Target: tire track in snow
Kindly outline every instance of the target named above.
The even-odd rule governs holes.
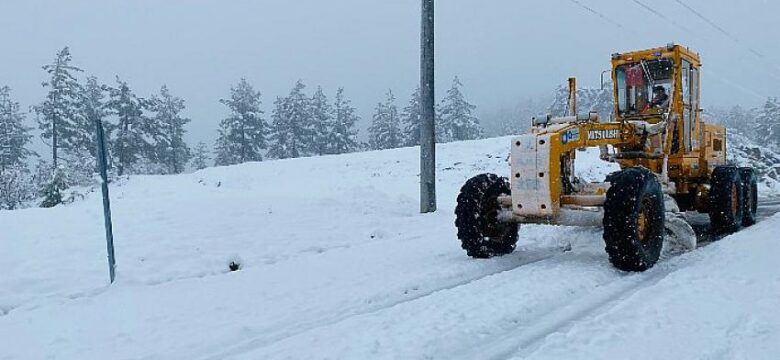
[[[618,304],[643,289],[653,286],[680,268],[668,263],[661,267],[655,267],[653,271],[637,274],[629,279],[621,278],[601,286],[602,290],[574,300],[568,304],[556,310],[539,315],[532,323],[502,336],[458,357],[462,359],[503,359],[521,357],[525,354],[529,354],[540,345],[550,335],[569,328],[577,322]]]
[[[534,315],[534,319],[521,328],[486,344],[481,343],[465,347],[467,352],[462,359],[481,358],[505,358],[517,353],[518,349],[526,350],[535,348],[549,335],[571,326],[578,321],[611,306],[643,289],[654,285],[679,268],[676,261],[670,261],[678,256],[673,256],[661,262],[648,272],[632,274],[628,277],[619,277],[607,282],[597,285],[594,292],[581,297],[574,297],[553,310]],[[319,328],[331,326],[355,317],[373,314],[444,292],[477,283],[486,278],[521,268],[525,265],[543,263],[547,260],[554,261],[555,255],[560,254],[560,250],[547,253],[538,252],[533,256],[531,251],[523,254],[532,257],[498,270],[440,286],[430,288],[399,300],[387,302],[307,323],[300,324],[295,328],[268,336],[251,338],[220,352],[208,355],[202,360],[223,359],[244,354]],[[708,242],[700,246],[707,246],[712,242]],[[467,351],[473,349],[474,353]]]
[[[642,290],[653,286],[680,268],[675,262],[663,261],[647,272],[639,273],[627,284],[622,284],[628,279],[622,278],[603,286],[604,290],[576,300],[570,304],[559,309],[542,315],[530,326],[525,326],[486,344],[473,352],[468,352],[460,358],[465,359],[483,358],[488,359],[503,359],[521,357],[531,354],[550,335],[571,328],[576,323],[617,305]],[[759,218],[758,223],[780,212],[780,199],[763,199],[759,204]],[[705,234],[710,239],[698,245],[697,250],[712,244],[730,234],[715,235]],[[682,254],[674,254],[663,260],[672,260]]]
[[[511,265],[502,266],[497,270],[453,282],[445,283],[440,286],[433,287],[402,298],[398,300],[375,304],[355,311],[301,324],[294,329],[268,336],[251,338],[229,348],[200,358],[204,360],[220,360],[254,350],[315,329],[335,324],[353,317],[375,313],[407,303],[470,284],[492,276],[517,269],[523,266],[541,262],[555,257],[564,252],[558,248],[527,252],[523,252],[523,259]]]

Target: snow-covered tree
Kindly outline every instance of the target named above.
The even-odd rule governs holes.
[[[404,146],[413,146],[420,145],[420,126],[422,119],[421,96],[420,91],[418,86],[412,95],[408,104],[402,111],[401,115],[401,119],[403,126],[403,142]],[[436,104],[434,109],[435,123],[435,142],[447,142],[452,140],[450,135],[447,131],[443,122],[441,104]]]
[[[35,153],[27,148],[32,137],[29,133],[31,129],[23,125],[25,114],[21,112],[19,103],[12,100],[10,94],[11,90],[7,85],[0,88],[0,174],[13,167],[23,166],[28,158]]]
[[[153,152],[152,140],[154,133],[150,121],[143,113],[148,107],[148,101],[136,96],[125,81],[120,80],[117,76],[117,88],[110,89],[110,99],[107,103],[113,114],[117,116],[115,135],[111,142],[111,146],[113,153],[113,161],[120,176],[128,172],[134,172],[139,164],[150,159]]]
[[[748,116],[746,111],[740,106],[736,105],[727,112],[722,120],[722,124],[728,128],[735,129],[742,129],[748,121]]]
[[[64,195],[63,193],[69,186],[67,182],[67,176],[62,166],[55,168],[49,180],[45,182],[42,191],[43,199],[40,206],[44,208],[51,208],[64,202]]]
[[[11,99],[9,86],[0,87],[0,210],[12,210],[20,207],[24,202],[33,198],[35,193],[35,189],[25,161],[36,154],[27,148],[32,136],[28,133],[31,129],[23,125],[25,114],[20,111],[19,103]]]
[[[77,114],[78,121],[77,122],[82,134],[86,135],[79,139],[80,143],[79,146],[80,152],[86,152],[96,159],[97,149],[96,122],[105,120],[109,113],[108,106],[105,99],[108,88],[104,85],[99,84],[96,77],[89,76],[79,95],[79,110]],[[109,125],[105,136],[109,138],[112,129]]]
[[[320,155],[326,154],[330,146],[329,142],[331,139],[331,133],[334,127],[334,111],[321,87],[318,87],[315,93],[311,99],[310,106],[312,125],[312,131],[311,150],[313,154]]]
[[[223,99],[219,101],[230,109],[230,115],[220,122],[219,136],[215,148],[216,156],[215,165],[228,165],[242,163],[248,161],[262,161],[262,151],[267,148],[266,136],[269,129],[268,124],[262,116],[260,92],[255,90],[243,77],[237,86],[231,88],[231,99]]]
[[[412,95],[407,106],[403,108],[401,115],[401,120],[404,125],[403,134],[405,146],[415,146],[420,144],[420,131],[421,111],[420,88],[418,86]]]
[[[19,208],[27,201],[33,199],[35,192],[35,188],[33,184],[32,179],[27,168],[21,165],[13,165],[0,172],[0,210],[11,210]]]
[[[310,142],[313,137],[312,118],[310,108],[310,98],[304,93],[305,85],[299,80],[288,96],[283,98],[279,98],[274,102],[275,108],[272,115],[272,125],[268,156],[276,159],[293,158],[309,155]]]
[[[359,145],[356,139],[357,132],[354,128],[359,119],[355,112],[355,108],[351,106],[351,101],[345,98],[343,88],[338,88],[333,108],[334,116],[333,126],[330,132],[330,137],[328,141],[329,147],[327,151],[331,154],[339,154],[353,152],[358,150]]]
[[[611,84],[606,83],[604,89],[596,88],[578,88],[576,91],[576,98],[577,112],[580,114],[586,114],[590,112],[597,112],[602,120],[609,120],[614,110],[614,104]],[[569,104],[569,99],[568,88],[560,85],[555,91],[553,100],[547,110],[548,113],[555,117],[560,117],[568,114]]]
[[[561,85],[560,85],[555,89],[553,100],[547,110],[548,114],[554,117],[560,117],[568,115],[569,103],[569,96],[567,88]]]
[[[75,147],[69,151],[67,159],[68,166],[67,170],[69,183],[85,185],[93,181],[93,176],[97,169],[97,139],[96,122],[105,120],[109,112],[104,98],[107,91],[107,87],[98,83],[97,79],[91,75],[80,90],[79,97],[78,110],[75,117],[77,126],[79,130],[74,140]],[[108,139],[113,127],[109,124],[103,127]]]
[[[506,107],[484,114],[481,119],[481,123],[485,130],[486,136],[491,137],[509,135],[515,135],[525,133],[529,128],[532,117],[544,115],[546,112],[547,101],[533,98],[527,98],[519,101],[512,107]]]
[[[766,144],[776,150],[780,145],[780,101],[776,98],[768,98],[764,105],[759,109],[757,117],[757,132],[760,142]]]
[[[183,138],[186,131],[184,127],[191,120],[182,116],[181,113],[185,108],[185,103],[183,99],[172,95],[167,87],[163,84],[158,95],[154,95],[151,100],[151,109],[155,112],[152,121],[155,129],[154,134],[154,139],[155,159],[166,167],[169,174],[178,174],[182,172],[192,156],[189,148]]]
[[[446,97],[442,100],[441,109],[441,129],[445,138],[457,141],[477,139],[483,137],[483,132],[478,119],[472,113],[476,107],[468,102],[461,91],[462,84],[456,76],[453,80],[451,88],[447,92]]]
[[[74,74],[83,71],[77,67],[71,65],[71,56],[68,46],[57,52],[53,62],[42,67],[50,76],[49,80],[42,85],[50,90],[42,103],[34,107],[38,117],[39,126],[42,131],[43,138],[50,141],[50,145],[52,149],[52,166],[57,167],[61,149],[66,152],[77,146],[81,135],[77,120],[80,85]]]
[[[749,109],[747,110],[741,106],[737,105],[730,108],[726,108],[715,106],[708,106],[706,112],[702,114],[706,121],[716,124],[720,124],[728,129],[729,133],[737,133],[754,138],[759,136],[757,121],[760,112],[760,108]]]
[[[202,142],[199,142],[194,149],[192,158],[191,162],[191,166],[197,170],[203,169],[208,167],[207,162],[210,160],[209,153],[206,143]]]
[[[597,88],[584,89],[583,95],[578,95],[578,107],[589,112],[595,112],[599,114],[600,119],[607,121],[612,117],[614,110],[614,102],[611,83],[606,83],[603,89]],[[582,107],[579,104],[579,98],[587,99],[586,100]]]
[[[368,128],[369,136],[369,144],[372,149],[377,150],[395,148],[399,147],[403,145],[403,137],[400,127],[400,117],[395,102],[395,97],[391,90],[387,90],[385,102],[381,102],[377,104],[376,111],[374,115],[372,125]]]

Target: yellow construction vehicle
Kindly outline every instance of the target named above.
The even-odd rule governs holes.
[[[458,236],[469,256],[483,258],[507,254],[514,250],[520,223],[575,225],[602,224],[606,251],[612,264],[617,268],[628,271],[643,271],[653,266],[659,258],[666,237],[675,237],[685,248],[696,248],[696,236],[682,214],[686,211],[709,213],[711,231],[723,233],[736,231],[755,222],[757,200],[756,178],[753,170],[728,164],[726,158],[727,146],[725,128],[702,122],[700,103],[700,60],[697,54],[680,45],[670,44],[663,47],[612,55],[611,77],[613,81],[614,114],[609,121],[602,121],[596,113],[578,115],[576,111],[576,81],[569,78],[569,116],[533,118],[530,132],[511,139],[511,175],[507,178],[491,174],[477,175],[466,182],[460,192],[455,213]],[[601,160],[619,163],[621,170],[609,175],[603,183],[586,183],[574,175],[576,149],[599,148]]]

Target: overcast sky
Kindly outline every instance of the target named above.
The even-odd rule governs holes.
[[[287,93],[297,79],[302,79],[311,89],[321,84],[330,97],[342,85],[363,118],[369,118],[377,101],[392,87],[402,107],[419,80],[419,0],[240,0],[1,0],[0,5],[0,85],[9,85],[24,108],[41,101],[46,91],[39,84],[47,78],[40,66],[52,60],[56,51],[68,44],[76,64],[110,85],[118,74],[141,96],[149,96],[164,84],[187,101],[186,115],[192,119],[189,140],[213,143],[218,122],[227,112],[217,99],[229,96],[229,87],[244,76],[262,92],[265,114],[270,116],[273,99]],[[703,102],[705,106],[742,104],[756,107],[766,96],[780,96],[780,50],[778,46],[780,1],[764,0],[480,0],[439,0],[436,4],[437,97],[444,93],[454,74],[460,77],[468,97],[482,112],[515,105],[522,98],[547,94],[569,76],[577,76],[580,86],[598,86],[600,71],[609,68],[610,53],[659,46],[674,41],[700,52],[703,63]],[[682,6],[681,2],[706,18],[713,26]],[[636,2],[650,6],[655,14]]]

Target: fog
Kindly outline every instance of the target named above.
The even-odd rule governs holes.
[[[2,42],[0,85],[9,85],[24,108],[41,101],[46,91],[40,84],[47,78],[41,66],[51,61],[56,51],[70,45],[74,64],[112,85],[117,74],[141,96],[148,96],[165,83],[175,95],[186,98],[190,142],[215,140],[218,121],[226,115],[226,108],[217,101],[229,95],[229,87],[245,76],[261,93],[267,117],[274,99],[287,93],[299,78],[312,89],[321,84],[331,98],[337,87],[343,86],[365,122],[388,88],[393,89],[402,107],[419,80],[419,0],[300,0],[296,1],[156,0],[112,1],[102,0],[3,0],[0,6],[0,38]],[[704,106],[759,105],[766,96],[778,96],[780,49],[777,45],[780,29],[775,19],[780,10],[780,2],[764,0],[724,1],[690,0],[559,0],[541,1],[499,0],[485,1],[449,0],[436,3],[436,57],[437,95],[442,95],[454,75],[461,77],[468,98],[482,112],[514,106],[520,99],[547,95],[569,76],[577,76],[581,86],[598,86],[600,72],[609,67],[610,53],[665,45],[670,42],[681,43],[699,52],[703,59],[702,82]],[[703,20],[682,4],[704,16]]]

